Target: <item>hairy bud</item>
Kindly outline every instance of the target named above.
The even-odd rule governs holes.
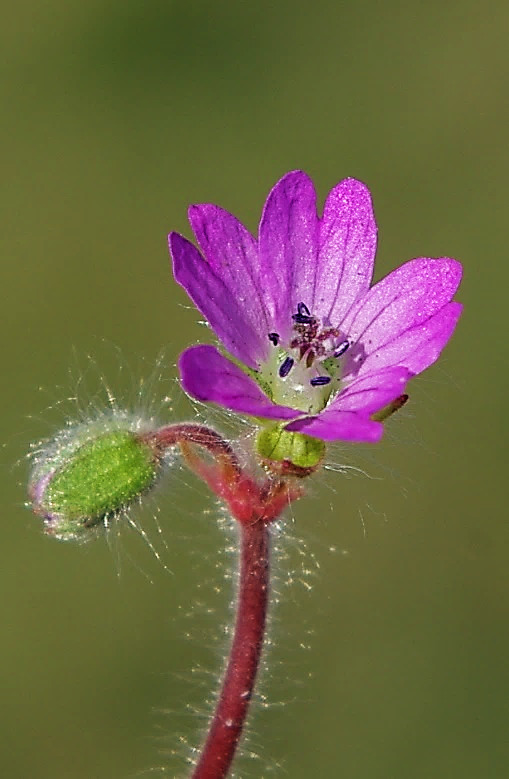
[[[90,529],[100,525],[126,509],[154,486],[160,469],[160,455],[140,434],[145,431],[139,421],[119,412],[93,421],[73,426],[59,434],[37,454],[29,485],[33,510],[44,518],[46,532],[62,540],[85,539],[90,533]]]

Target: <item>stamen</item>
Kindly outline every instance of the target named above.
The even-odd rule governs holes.
[[[331,377],[327,376],[319,376],[311,379],[310,382],[311,386],[321,386],[326,385],[331,382]]]
[[[286,357],[279,369],[279,377],[284,378],[288,375],[294,364],[294,360],[290,357]]]
[[[312,317],[308,308],[303,302],[299,302],[297,306],[297,314],[292,315],[292,319],[298,324],[311,324],[316,320]]]
[[[292,314],[292,319],[298,324],[311,324],[314,322],[314,318],[311,316],[298,313],[293,315]]]
[[[315,354],[313,350],[309,350],[309,351],[306,358],[306,367],[309,368],[312,366],[315,356]]]
[[[350,341],[346,340],[339,345],[334,352],[333,355],[334,358],[338,358],[340,357],[346,352],[350,345]]]
[[[280,335],[274,332],[272,332],[268,334],[269,341],[270,340],[274,346],[278,346],[280,339]]]

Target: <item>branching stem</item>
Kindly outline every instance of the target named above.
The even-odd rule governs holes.
[[[156,457],[164,457],[168,448],[179,446],[185,463],[213,492],[228,508],[232,517],[236,520],[239,534],[239,582],[236,617],[233,639],[217,704],[202,751],[192,775],[193,779],[226,779],[244,728],[259,666],[264,640],[269,590],[269,524],[275,520],[291,502],[301,497],[304,491],[296,479],[286,472],[269,474],[260,481],[245,468],[241,467],[235,451],[217,432],[203,425],[188,423],[166,426],[141,438],[153,447]]]

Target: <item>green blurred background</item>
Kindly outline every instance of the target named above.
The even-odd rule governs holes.
[[[507,312],[508,26],[507,2],[245,2],[21,1],[3,9],[0,148],[2,225],[2,493],[0,774],[11,779],[113,779],[149,775],[181,776],[203,726],[227,639],[223,630],[231,599],[224,539],[205,489],[177,467],[154,502],[136,516],[162,560],[128,527],[85,546],[61,545],[42,536],[40,524],[24,507],[28,443],[50,433],[88,405],[102,405],[102,375],[122,403],[134,403],[138,379],[148,379],[141,403],[160,407],[162,420],[192,414],[175,381],[175,360],[182,348],[207,335],[168,271],[166,234],[171,228],[187,232],[186,208],[189,202],[213,201],[233,211],[254,230],[268,189],[287,170],[301,166],[314,177],[321,201],[330,187],[347,174],[363,179],[372,189],[380,231],[377,276],[414,256],[450,254],[465,263],[464,317],[441,362],[412,385],[410,406],[390,422],[390,432],[377,448],[340,446],[331,453],[333,463],[357,466],[368,474],[326,472],[316,480],[281,537],[269,659],[237,777],[341,777],[375,779],[506,777],[509,773],[508,704],[509,599],[505,397],[508,378],[505,317]]]

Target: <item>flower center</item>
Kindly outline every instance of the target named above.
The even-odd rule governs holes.
[[[293,323],[292,332],[288,345],[281,345],[281,338],[277,332],[268,333],[268,337],[275,348],[268,362],[261,372],[263,380],[270,388],[270,393],[274,402],[283,405],[291,406],[310,414],[317,413],[325,407],[329,400],[340,388],[342,373],[342,358],[350,346],[350,342],[338,328],[325,326],[310,311],[303,301],[297,305],[297,311],[292,316]]]

